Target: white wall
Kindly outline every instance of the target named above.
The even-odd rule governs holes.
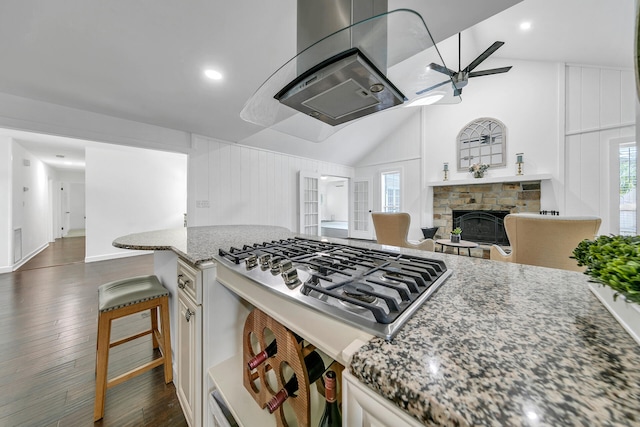
[[[463,90],[461,103],[452,105],[436,105],[424,107],[424,162],[426,182],[442,180],[443,163],[448,161],[450,168],[449,180],[470,179],[471,175],[468,171],[457,172],[457,136],[461,129],[475,119],[486,117],[496,118],[506,125],[507,137],[506,167],[490,168],[485,176],[515,176],[516,153],[524,152],[524,174],[550,173],[557,177],[559,173],[558,155],[559,151],[560,117],[559,92],[562,68],[559,64],[538,62],[507,60],[498,60],[489,58],[483,64],[483,69],[512,65],[512,69],[508,73],[470,79],[468,86]]]
[[[347,179],[343,180],[335,180],[329,181],[321,180],[320,183],[319,188],[322,199],[321,208],[321,220],[332,221],[330,220],[341,221],[348,221],[349,203],[349,187]]]
[[[189,157],[189,199],[188,226],[239,224],[273,225],[282,226],[294,231],[298,229],[297,207],[298,203],[298,170],[309,171],[324,175],[353,177],[353,169],[345,166],[273,152],[225,142],[200,136],[194,136],[193,149]]]
[[[186,169],[188,159],[186,155],[135,148],[105,145],[100,147],[87,147],[86,154],[86,256],[85,261],[89,262],[124,256],[138,255],[142,251],[131,251],[112,247],[112,241],[116,238],[128,234],[154,230],[179,227],[183,226],[183,216],[186,211],[187,183]]]
[[[0,92],[0,127],[64,136],[93,141],[163,150],[167,150],[187,153],[190,145],[190,137],[189,133],[114,117],[15,96]]]
[[[569,65],[566,70],[566,119],[564,145],[564,154],[566,166],[565,175],[565,210],[567,215],[595,215],[603,218],[599,234],[607,234],[618,231],[612,229],[611,207],[610,146],[612,141],[626,137],[633,141],[635,137],[635,109],[636,101],[635,78],[632,70],[608,69],[574,65]]]
[[[408,237],[411,240],[418,240],[423,237],[420,228],[427,225],[432,219],[426,220],[422,207],[421,191],[422,185],[421,161],[422,149],[421,139],[422,137],[421,112],[420,108],[414,108],[415,113],[393,131],[387,140],[377,146],[359,162],[355,172],[357,178],[372,178],[372,198],[374,211],[380,211],[382,203],[381,192],[381,182],[380,177],[381,173],[392,170],[401,170],[401,210],[410,214],[411,218],[411,225]]]
[[[22,260],[27,260],[47,246],[49,239],[49,193],[48,178],[52,172],[45,164],[25,149],[18,143],[14,141],[13,145],[12,174],[12,198],[6,200],[11,201],[12,209],[11,239],[13,239],[13,229],[22,228]],[[13,253],[11,253],[11,261],[13,261]]]
[[[512,69],[507,73],[470,79],[468,86],[463,90],[461,103],[452,105],[435,105],[423,107],[423,155],[424,181],[423,202],[426,224],[432,226],[433,210],[432,188],[425,185],[429,182],[443,181],[443,162],[449,162],[449,181],[464,180],[471,178],[470,172],[457,170],[457,137],[460,130],[473,120],[484,117],[491,117],[500,120],[506,126],[506,166],[489,168],[486,177],[515,176],[516,153],[524,153],[524,175],[541,174],[552,174],[553,178],[550,182],[542,182],[541,205],[548,210],[561,210],[562,194],[558,189],[562,184],[561,166],[563,157],[561,148],[563,115],[562,96],[564,65],[554,63],[490,59],[482,66],[490,68],[512,65]]]
[[[12,209],[10,201],[12,200],[12,139],[0,136],[0,238],[0,273],[4,273],[12,271],[13,257],[13,247],[11,242],[13,234],[11,225],[12,221]]]
[[[69,206],[70,210],[69,219],[69,230],[78,230],[85,229],[85,183],[69,183]]]
[[[382,192],[380,174],[384,172],[399,170],[401,174],[401,211],[409,213],[411,217],[411,224],[408,236],[408,240],[418,240],[423,237],[420,227],[425,226],[422,222],[421,202],[419,186],[421,179],[421,161],[418,157],[417,159],[386,163],[382,165],[376,165],[358,168],[358,177],[364,177],[368,176],[373,177],[372,192],[371,196],[373,201],[374,211],[380,211],[382,202]]]

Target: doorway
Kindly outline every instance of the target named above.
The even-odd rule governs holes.
[[[321,231],[321,235],[327,237],[348,238],[350,234],[349,231],[349,179],[344,177],[332,176],[321,176],[319,185],[320,195]]]

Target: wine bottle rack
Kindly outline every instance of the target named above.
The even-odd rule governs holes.
[[[278,427],[289,427],[284,416],[284,407],[288,404],[292,408],[299,427],[310,427],[310,387],[308,375],[303,361],[305,356],[314,351],[315,347],[311,346],[302,347],[288,329],[266,314],[258,309],[254,309],[246,319],[243,332],[243,382],[244,386],[261,408],[266,409],[266,404],[284,385],[289,378],[283,378],[283,366],[288,365],[291,371],[297,376],[298,388],[296,395],[288,398],[284,405],[277,409],[274,413]],[[251,339],[252,334],[258,341],[261,349],[266,348],[269,343],[264,335],[267,329],[272,332],[277,342],[277,353],[251,372],[248,368],[248,361],[256,354],[253,350]],[[278,386],[274,389],[269,383],[267,376],[272,369],[275,373]]]

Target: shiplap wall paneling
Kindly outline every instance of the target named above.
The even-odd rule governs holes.
[[[565,198],[567,215],[578,215],[583,209],[581,198],[581,156],[582,156],[580,135],[573,135],[566,138],[565,150]]]
[[[580,148],[581,152],[580,173],[581,189],[580,194],[583,208],[581,215],[594,215],[603,216],[600,207],[601,175],[600,142],[600,136],[598,132],[589,132],[581,135]]]
[[[581,68],[577,67],[567,67],[565,77],[566,102],[565,107],[565,124],[567,133],[578,131],[582,129],[581,124],[581,106],[582,102],[581,73]]]
[[[599,125],[602,127],[606,127],[619,124],[621,123],[621,110],[622,106],[621,97],[621,74],[619,70],[602,69],[601,74],[600,94],[601,104]]]
[[[612,187],[612,179],[613,175],[611,169],[612,160],[611,157],[611,149],[612,141],[620,138],[623,128],[615,128],[599,132],[600,164],[600,199],[599,203],[602,221],[601,230],[607,230],[607,234],[614,230],[613,226],[612,211],[610,203],[612,199],[611,191]],[[616,197],[618,192],[616,188]],[[616,222],[619,224],[619,220]],[[617,230],[619,227],[615,227]]]
[[[621,73],[621,84],[620,88],[621,98],[621,123],[626,124],[633,124],[636,120],[636,110],[637,94],[635,86],[635,75],[633,70],[623,70]]]
[[[581,100],[580,109],[581,113],[580,122],[580,130],[593,130],[600,128],[601,93],[600,89],[601,85],[600,70],[596,68],[582,68],[581,79]],[[619,89],[614,96],[619,98]],[[607,95],[612,97],[612,94]]]
[[[189,194],[188,201],[188,210],[187,221],[188,225],[197,225],[205,223],[208,219],[209,212],[209,208],[202,208],[201,203],[208,201],[209,177],[209,171],[208,142],[194,138],[193,144],[193,148],[188,157],[188,190]]]
[[[603,219],[600,233],[608,234],[612,223],[610,205],[611,196],[610,145],[612,140],[620,137],[635,134],[635,107],[634,76],[632,71],[578,66],[568,66],[566,70],[566,101],[565,174],[565,189],[566,215],[597,215]]]
[[[193,146],[193,151],[190,155],[189,172],[190,182],[189,225],[202,225],[251,224],[283,226],[292,230],[297,230],[297,204],[298,194],[297,171],[302,170],[309,170],[328,175],[343,176],[349,178],[353,176],[353,169],[349,167],[228,143],[203,137],[195,136]],[[198,207],[198,201],[208,201],[209,208]]]

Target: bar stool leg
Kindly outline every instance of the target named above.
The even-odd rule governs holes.
[[[111,317],[108,313],[100,313],[98,321],[97,357],[96,364],[96,394],[94,406],[94,422],[103,418],[104,413],[107,384],[107,377],[109,350],[110,345]]]
[[[164,359],[164,369],[165,383],[170,383],[173,379],[171,344],[170,331],[169,308],[168,296],[161,297],[161,302],[160,309],[161,313],[162,341],[163,339],[162,348],[162,352]]]
[[[159,308],[155,307],[150,310],[151,312],[151,325],[153,349],[157,349],[159,346],[158,340],[156,334],[153,332],[158,330],[158,309]]]

